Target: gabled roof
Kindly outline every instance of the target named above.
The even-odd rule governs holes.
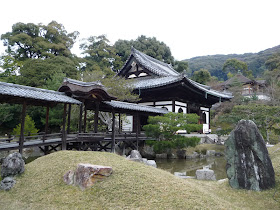
[[[173,69],[171,64],[167,64],[151,57],[139,51],[132,47],[131,52],[131,53],[125,64],[122,68],[118,73],[118,75],[120,75],[124,74],[127,66],[130,63],[131,59],[135,58],[137,62],[143,66],[145,68],[150,71],[154,74],[158,76],[170,76],[168,75],[176,76],[180,74],[175,70]]]
[[[60,92],[65,92],[65,93],[78,99],[82,99],[81,98],[85,99],[89,98],[93,98],[97,99],[101,101],[105,100],[109,100],[116,99],[116,97],[114,97],[107,93],[107,91],[105,87],[99,82],[84,82],[68,78],[65,78],[63,82],[63,83],[59,89]]]
[[[137,89],[143,89],[141,90],[147,89],[160,87],[180,82],[182,83],[186,83],[190,86],[200,90],[204,92],[207,94],[226,99],[231,99],[232,95],[227,94],[216,91],[210,88],[209,86],[203,85],[192,80],[183,75],[178,75],[180,76],[171,76],[163,77],[149,78],[145,79],[145,78],[133,80],[133,84],[136,90]]]
[[[220,84],[218,85],[221,86],[230,86],[237,82],[242,83],[240,84],[245,84],[252,83],[255,81],[253,80],[252,80],[246,77],[240,73],[237,73],[236,75],[231,78]]]
[[[31,87],[21,85],[2,82],[0,82],[0,102],[2,103],[6,102],[21,103],[25,100],[34,105],[45,105],[49,103],[53,104],[57,103],[61,103],[80,104],[81,102],[68,96],[64,93],[59,92],[55,91]]]

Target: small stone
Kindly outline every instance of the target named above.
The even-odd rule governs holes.
[[[69,170],[63,177],[64,182],[69,185],[74,185],[75,184],[74,181],[75,179],[74,178],[75,172],[71,170]]]
[[[157,164],[156,164],[155,160],[148,160],[147,163],[147,165],[157,168]]]
[[[199,180],[216,180],[216,177],[214,171],[206,168],[202,169],[196,170],[196,178]]]
[[[1,181],[0,185],[0,189],[8,191],[9,190],[14,186],[16,182],[13,178],[14,177],[6,177]]]
[[[24,170],[25,163],[23,159],[21,154],[17,152],[16,152],[7,156],[3,161],[1,168],[1,175],[4,180],[5,177],[14,176],[23,173],[25,169]]]
[[[167,153],[164,153],[160,154],[156,154],[156,158],[159,159],[167,159]]]
[[[143,161],[142,160],[142,157],[139,151],[137,150],[132,150],[130,154],[130,159],[139,159],[140,161],[139,162]]]

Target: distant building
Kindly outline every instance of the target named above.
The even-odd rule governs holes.
[[[210,109],[214,103],[230,100],[233,96],[213,90],[208,86],[200,84],[190,79],[186,75],[181,74],[174,70],[170,64],[166,64],[143,53],[132,47],[131,53],[125,64],[117,75],[125,78],[131,80],[134,86],[134,93],[139,94],[140,98],[139,104],[163,108],[172,112],[195,113],[199,115],[200,117],[199,123],[203,124],[203,133],[207,133],[211,132],[210,125]],[[133,130],[133,117],[128,117],[130,122],[125,125],[125,129]],[[147,117],[141,117],[141,124],[143,125],[147,123]]]
[[[239,71],[236,75],[222,83],[221,83],[215,87],[214,88],[218,90],[226,92],[231,87],[235,85],[240,85],[242,86],[242,90],[241,94],[246,97],[254,97],[254,96],[258,97],[259,100],[270,100],[270,98],[267,94],[267,85],[265,80],[252,80],[246,77],[240,72]]]

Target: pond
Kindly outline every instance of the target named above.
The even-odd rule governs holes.
[[[174,174],[174,172],[186,172],[187,177],[188,176],[195,176],[195,173],[197,169],[202,169],[204,165],[205,166],[210,166],[210,169],[214,170],[216,177],[217,180],[227,178],[226,171],[226,161],[225,157],[207,157],[209,158],[197,159],[191,159],[187,160],[177,159],[156,159],[157,167],[164,170]]]

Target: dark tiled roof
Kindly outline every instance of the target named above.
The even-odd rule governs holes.
[[[227,94],[223,93],[210,89],[210,87],[196,82],[190,79],[185,76],[180,75],[178,76],[159,77],[153,78],[149,78],[135,79],[133,82],[135,89],[147,89],[151,88],[160,87],[177,82],[181,81],[184,82],[184,78],[187,81],[196,88],[201,90],[208,94],[218,97],[220,97],[228,99],[232,98],[232,95]]]
[[[142,105],[130,103],[117,101],[111,100],[113,101],[106,101],[102,102],[114,108],[123,109],[125,109],[133,111],[146,112],[150,113],[165,114],[169,112],[165,109]]]
[[[245,84],[253,82],[254,81],[246,77],[240,73],[237,73],[236,75],[231,78],[220,84],[218,85],[221,86],[229,86],[237,82],[242,83],[240,84]]]
[[[132,56],[144,67],[149,70],[153,73],[159,76],[166,76],[170,75],[174,76],[179,75],[179,73],[173,69],[171,64],[167,64],[151,57],[139,51],[134,48],[132,48],[130,57]],[[126,66],[125,64],[124,66]]]
[[[28,99],[32,99],[50,102],[63,103],[80,104],[81,102],[68,96],[63,93],[55,91],[37,88],[31,87],[15,84],[0,82],[0,97],[3,96],[10,96],[24,98]]]

